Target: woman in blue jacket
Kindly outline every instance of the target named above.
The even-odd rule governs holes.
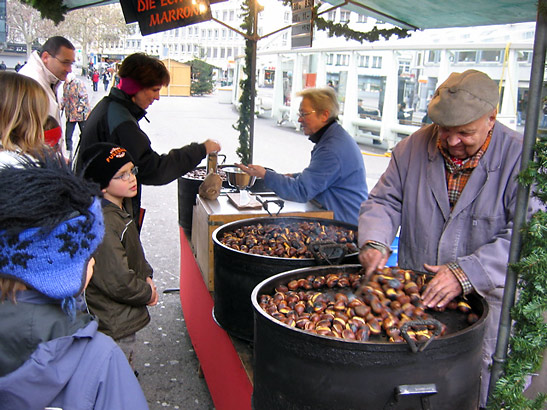
[[[242,170],[250,174],[264,179],[265,185],[276,193],[281,198],[297,202],[305,202],[314,199],[325,208],[334,211],[334,219],[357,225],[360,205],[368,196],[365,167],[362,155],[358,145],[337,121],[339,107],[336,95],[332,87],[317,89],[306,89],[296,94],[302,97],[299,112],[299,120],[304,132],[315,145],[312,151],[310,164],[299,174],[283,175],[258,165],[238,165]]]

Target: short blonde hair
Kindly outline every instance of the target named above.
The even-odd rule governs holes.
[[[0,96],[0,136],[3,149],[13,151],[21,149],[23,153],[35,154],[44,150],[44,124],[47,118],[49,109],[49,100],[45,91],[37,81],[15,72],[0,72],[0,88],[2,92]]]
[[[15,279],[9,278],[0,277],[0,303],[4,301],[9,299],[14,303],[16,303],[16,295],[17,291],[28,290],[27,286],[23,283]]]
[[[296,93],[296,95],[303,98],[307,98],[310,102],[313,108],[316,112],[320,112],[329,111],[329,119],[337,119],[339,112],[339,106],[338,102],[337,97],[334,90],[330,87],[326,87],[324,88],[311,88],[305,89]]]

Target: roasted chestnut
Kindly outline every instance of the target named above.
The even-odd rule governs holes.
[[[309,275],[304,278],[292,280],[288,283],[276,286],[274,295],[258,295],[259,306],[272,317],[289,326],[320,335],[356,341],[385,340],[395,343],[404,342],[400,329],[403,324],[421,319],[425,320],[431,317],[421,299],[418,290],[427,287],[426,276],[397,268],[385,268],[371,276],[366,286],[361,287],[362,273],[352,274],[341,273],[322,276]],[[408,337],[417,342],[426,342],[432,337],[435,327],[413,323],[412,328],[407,330]],[[467,314],[467,320],[470,325],[479,319],[465,300],[457,299],[448,304],[448,309],[457,309]],[[299,234],[288,230],[277,234],[276,238]],[[361,289],[362,293],[358,297],[346,288]],[[441,336],[446,333],[447,326],[441,322]]]

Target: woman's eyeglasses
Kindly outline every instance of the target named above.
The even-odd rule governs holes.
[[[299,111],[298,114],[299,117],[302,118],[307,116],[311,114],[316,112],[315,110],[311,110],[313,111],[305,112]]]
[[[129,172],[125,172],[122,174],[118,176],[113,177],[112,179],[116,179],[120,180],[127,181],[130,179],[131,175],[136,176],[138,173],[138,168],[139,167],[135,166]]]

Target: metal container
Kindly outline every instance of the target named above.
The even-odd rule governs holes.
[[[213,173],[217,173],[218,155],[216,152],[212,152],[207,155],[207,157],[206,174]]]
[[[237,167],[227,167],[223,169],[226,174],[228,183],[231,186],[240,190],[244,190],[253,186],[256,180],[256,176],[252,176],[241,170]]]
[[[478,409],[482,344],[488,307],[483,298],[469,296],[469,303],[480,318],[474,325],[468,325],[463,314],[457,311],[435,312],[435,317],[447,325],[449,330],[446,336],[435,338],[423,351],[413,352],[407,343],[356,342],[332,338],[309,333],[294,327],[290,327],[276,320],[261,309],[257,301],[260,294],[272,294],[276,286],[311,275],[326,275],[330,273],[357,273],[361,268],[360,265],[314,267],[285,272],[264,280],[255,287],[251,297],[255,320],[253,373],[254,377],[253,406],[254,410],[275,409],[390,409],[405,410],[426,409],[445,410]]]
[[[301,259],[274,257],[250,254],[233,249],[223,244],[220,240],[225,232],[230,232],[247,225],[260,224],[303,222],[319,222],[324,225],[334,225],[351,229],[357,232],[357,226],[338,221],[320,218],[290,217],[261,217],[235,221],[224,225],[215,230],[212,235],[214,250],[214,315],[216,322],[231,335],[246,340],[251,341],[253,337],[253,309],[249,299],[253,288],[264,279],[284,271],[313,266],[323,263],[329,263],[328,259],[323,261],[312,258],[305,258]],[[358,253],[346,255],[334,252],[332,263],[357,263]]]
[[[191,236],[192,226],[193,207],[196,203],[196,195],[198,195],[199,187],[203,182],[204,178],[193,178],[187,174],[177,179],[178,187],[178,213],[179,223],[189,240]],[[250,189],[251,192],[255,193],[268,191],[264,185],[263,179],[258,178]],[[225,189],[230,189],[230,186],[227,180],[223,180],[222,187]],[[218,165],[218,169],[233,168],[233,165]],[[207,170],[205,166],[195,168],[198,170],[203,170],[205,177]]]

